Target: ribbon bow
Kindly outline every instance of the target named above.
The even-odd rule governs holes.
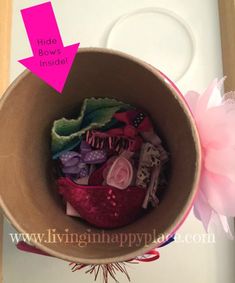
[[[105,150],[104,149],[98,150],[92,150],[91,146],[84,141],[82,141],[80,147],[80,153],[73,151],[69,151],[65,153],[60,156],[60,160],[63,166],[62,169],[63,173],[67,175],[76,175],[77,178],[81,178],[85,177],[89,175],[89,165],[94,164],[99,164],[105,162],[107,158],[107,154]]]

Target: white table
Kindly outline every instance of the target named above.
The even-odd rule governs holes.
[[[177,84],[184,93],[190,89],[201,91],[216,77],[222,77],[222,70],[219,25],[217,0],[118,0],[114,1],[106,0],[71,0],[67,1],[53,0],[52,2],[65,45],[81,41],[81,47],[94,46],[103,47],[109,29],[120,16],[138,9],[148,7],[167,8],[180,16],[191,29],[195,43],[195,53],[193,61],[189,70]],[[207,244],[199,243],[175,243],[161,249],[161,259],[155,262],[136,265],[128,268],[133,282],[156,282],[167,283],[171,282],[192,283],[233,283],[235,276],[235,244],[222,236],[216,236],[216,243]],[[5,220],[4,229],[4,242],[3,259],[4,283],[28,283],[55,282],[59,283],[66,282],[92,282],[92,278],[82,272],[72,273],[66,262],[56,259],[19,252],[10,240],[9,233],[15,231]],[[31,52],[19,10],[42,2],[34,0],[14,0],[11,58],[11,81],[24,69],[16,60],[31,56]],[[187,234],[201,234],[205,233],[200,223],[191,214],[178,232],[183,236]],[[125,279],[121,276],[120,281],[126,283]]]

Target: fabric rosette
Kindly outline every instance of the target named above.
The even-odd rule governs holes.
[[[120,157],[113,158],[109,161],[108,168],[104,177],[105,177],[106,183],[111,186],[115,187],[119,189],[126,189],[131,184],[133,177],[133,170],[132,165],[128,159],[122,156],[118,156]]]

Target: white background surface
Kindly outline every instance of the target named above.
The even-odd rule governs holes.
[[[191,67],[185,75],[177,84],[184,93],[190,89],[201,91],[208,85],[213,78],[222,76],[220,41],[217,0],[117,0],[113,1],[107,0],[54,0],[52,2],[65,45],[81,42],[81,47],[94,46],[103,47],[110,28],[119,17],[134,10],[147,7],[160,7],[165,8],[179,15],[191,28],[196,44],[195,55]],[[168,283],[172,282],[189,283],[233,283],[235,279],[235,243],[228,240],[221,236],[216,236],[216,244],[190,243],[175,243],[161,249],[161,257],[159,261],[132,266],[128,269],[133,283],[148,282],[155,282]],[[72,273],[66,262],[46,257],[19,252],[11,242],[8,233],[13,230],[6,221],[4,227],[4,283],[33,283],[92,282],[92,278],[82,272]],[[16,60],[31,56],[31,51],[20,14],[20,9],[42,3],[42,1],[26,0],[14,0],[11,60],[11,81],[24,69]],[[202,226],[191,214],[179,231],[182,235],[195,233],[197,234],[204,233]],[[120,282],[126,282],[125,278],[120,276]],[[178,55],[183,56],[184,50]],[[163,26],[159,26],[166,32]],[[171,47],[174,48],[174,42]]]

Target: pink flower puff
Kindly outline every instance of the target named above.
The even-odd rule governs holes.
[[[230,227],[229,217],[235,217],[235,100],[232,96],[232,93],[226,94],[222,98],[221,91],[224,80],[219,81],[215,79],[202,95],[193,91],[189,91],[185,97],[194,116],[200,137],[202,150],[202,170],[199,185],[199,192],[194,205],[194,214],[203,224],[207,231],[210,223],[221,223],[222,227],[229,237],[234,237]],[[230,100],[225,98],[230,96]]]
[[[111,158],[108,162],[107,170],[105,176],[104,175],[107,184],[111,186],[115,187],[119,189],[126,189],[131,184],[133,177],[133,169],[132,165],[128,159],[122,156],[118,156],[120,157]]]

